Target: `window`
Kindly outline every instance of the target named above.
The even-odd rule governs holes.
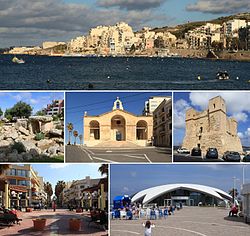
[[[215,110],[216,105],[214,103],[213,106]]]
[[[14,185],[16,185],[16,179],[9,179],[9,184]]]

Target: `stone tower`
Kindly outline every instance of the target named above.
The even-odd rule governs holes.
[[[226,151],[234,151],[243,152],[241,142],[237,134],[237,121],[233,118],[228,118],[226,114],[226,106],[225,101],[220,95],[209,100],[208,109],[204,111],[200,112],[197,111],[192,108],[186,111],[186,134],[182,145],[190,150],[193,148],[199,146],[202,150],[204,155],[209,147],[214,147],[218,149],[219,154],[222,155]]]

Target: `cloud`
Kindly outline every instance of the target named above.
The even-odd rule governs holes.
[[[98,7],[80,3],[66,3],[60,0],[38,0],[34,1],[26,0],[1,0],[0,9],[0,20],[1,24],[0,28],[1,40],[1,46],[22,45],[38,45],[45,41],[68,41],[77,36],[85,34],[89,31],[89,29],[98,25],[112,25],[120,21],[124,21],[130,24],[136,31],[151,22],[162,22],[166,19],[165,15],[158,12],[151,8],[129,8]],[[156,0],[154,4],[159,4],[164,1]],[[148,5],[151,1],[153,7],[153,1],[148,0]],[[141,0],[139,5],[143,5]]]
[[[191,107],[189,103],[183,99],[179,99],[181,100],[177,100],[174,104],[174,127],[178,129],[182,129],[185,128],[185,118],[186,110],[190,108]]]
[[[203,110],[208,108],[208,100],[216,96],[220,96],[225,100],[226,104],[227,113],[231,115],[239,113],[237,116],[243,118],[247,116],[243,114],[246,112],[250,112],[250,93],[248,92],[199,92],[201,93],[195,92],[191,92],[190,95],[191,104]]]
[[[233,117],[239,122],[246,122],[248,119],[248,115],[246,113],[242,112],[238,113],[235,113],[231,116]]]
[[[50,163],[49,168],[54,169],[62,169],[70,165],[71,164],[51,164]]]
[[[244,132],[239,132],[238,135],[243,142],[244,143],[248,146],[250,146],[250,127]]]
[[[196,2],[191,4],[187,5],[186,10],[189,11],[197,11],[205,13],[219,14],[232,13],[230,14],[241,12],[248,12],[250,9],[250,4],[249,0],[201,0],[197,0]]]
[[[123,192],[128,192],[129,190],[129,188],[125,186],[123,188]]]
[[[97,3],[99,6],[104,7],[118,7],[122,9],[133,10],[143,10],[151,8],[156,8],[162,5],[167,0],[98,0]]]

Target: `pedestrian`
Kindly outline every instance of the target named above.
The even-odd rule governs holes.
[[[53,210],[55,213],[56,209],[56,204],[57,203],[53,202]]]
[[[144,236],[152,236],[152,228],[156,227],[155,226],[153,223],[152,225],[150,221],[146,221],[145,225],[143,222],[143,225],[145,228]]]

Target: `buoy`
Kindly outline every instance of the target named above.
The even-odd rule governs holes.
[[[111,76],[107,76],[108,80],[110,77]]]
[[[51,83],[51,82],[48,78],[47,83]]]
[[[236,80],[239,80],[239,77],[237,75]]]
[[[199,80],[201,80],[200,74],[197,78]]]

